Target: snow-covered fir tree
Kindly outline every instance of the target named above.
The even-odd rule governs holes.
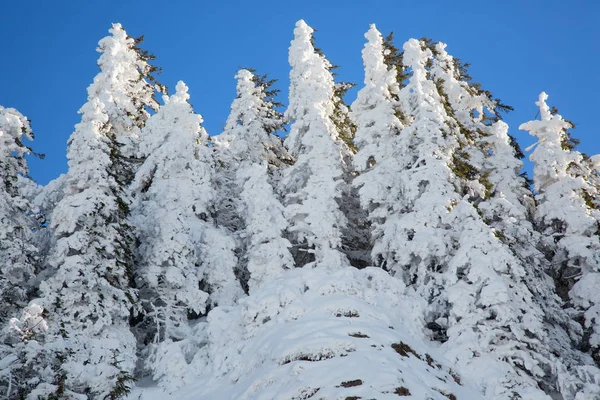
[[[267,78],[258,79],[249,70],[240,70],[237,74],[237,97],[231,105],[231,111],[224,132],[215,139],[224,171],[228,175],[223,178],[227,183],[229,190],[225,195],[234,199],[235,213],[241,221],[239,236],[243,253],[240,269],[246,277],[250,290],[253,290],[265,280],[276,278],[283,268],[293,268],[293,260],[289,250],[290,242],[282,236],[287,225],[283,213],[283,208],[272,186],[280,172],[277,168],[290,159],[282,145],[281,139],[273,134],[283,128],[283,117],[274,108],[276,104],[272,96],[266,92],[270,87],[259,84]]]
[[[298,267],[308,264],[319,267],[336,268],[348,264],[348,260],[341,250],[341,230],[346,224],[346,219],[339,206],[338,199],[342,196],[343,176],[343,156],[339,135],[332,118],[334,110],[334,82],[330,72],[330,63],[322,56],[315,51],[311,41],[313,30],[301,19],[296,25],[289,53],[289,61],[292,68],[290,74],[289,106],[285,114],[287,119],[291,122],[290,131],[285,143],[291,154],[295,159],[295,163],[285,171],[283,182],[285,194],[286,216],[289,222],[288,230],[292,236],[293,252]]]
[[[357,173],[354,163],[354,157],[358,149],[354,143],[357,127],[351,116],[350,108],[345,99],[347,92],[355,86],[353,83],[337,82],[334,85],[334,109],[332,120],[337,130],[340,139],[337,143],[342,157],[343,183],[341,187],[341,195],[338,201],[340,208],[346,219],[346,224],[341,228],[342,240],[342,250],[353,267],[361,268],[370,265],[369,223],[367,213],[361,206],[357,188],[353,183]],[[331,69],[333,78],[337,74]]]
[[[0,270],[0,321],[4,321],[0,329],[0,381],[0,392],[8,398],[19,396],[26,390],[28,378],[25,363],[18,349],[18,339],[7,323],[12,318],[21,316],[22,309],[26,306],[35,290],[33,281],[39,266],[39,252],[33,242],[33,230],[37,222],[32,216],[32,208],[20,185],[19,180],[28,175],[28,168],[25,156],[31,153],[31,149],[25,145],[24,140],[33,140],[33,134],[28,119],[15,109],[0,106]]]
[[[355,166],[360,175],[353,182],[354,186],[360,188],[358,192],[362,206],[368,212],[371,225],[373,248],[371,254],[373,262],[378,266],[385,264],[391,250],[386,242],[386,232],[395,220],[394,211],[399,214],[400,198],[399,187],[391,184],[403,170],[402,155],[398,153],[399,149],[398,137],[403,125],[396,115],[396,102],[393,96],[399,89],[394,66],[385,65],[383,38],[373,23],[365,35],[367,42],[363,50],[363,61],[365,68],[364,87],[360,89],[352,106],[352,116],[357,126],[356,136],[354,141],[359,150],[354,159]]]
[[[584,327],[584,334],[580,346],[583,350],[591,352],[598,364],[600,360],[600,295],[597,288],[600,283],[600,210],[597,202],[600,195],[600,189],[597,185],[598,170],[594,166],[595,158],[590,158],[575,150],[568,130],[573,127],[571,123],[565,120],[557,113],[553,113],[546,103],[547,95],[542,92],[537,103],[540,110],[541,119],[521,124],[520,129],[526,130],[538,139],[535,149],[529,157],[534,164],[534,186],[536,193],[537,206],[535,215],[537,224],[543,235],[544,252],[550,261],[558,292],[569,307],[573,316]]]
[[[189,102],[188,87],[182,82],[178,82],[175,94],[170,97],[164,96],[165,105],[150,118],[142,131],[141,150],[149,155],[139,170],[132,187],[135,198],[132,214],[139,245],[135,276],[146,316],[138,329],[143,344],[148,346],[144,367],[152,372],[153,378],[170,391],[185,383],[187,363],[199,345],[188,315],[202,316],[211,305],[232,303],[242,294],[234,273],[236,257],[232,254],[232,240],[213,225],[210,217],[210,206],[216,200],[211,181],[213,166],[210,150],[207,146],[208,136],[201,124],[203,117],[194,113]]]
[[[133,235],[127,220],[129,213],[129,201],[124,186],[131,178],[132,168],[128,159],[135,153],[132,147],[140,127],[147,117],[146,107],[157,107],[153,97],[154,87],[143,79],[153,70],[136,49],[134,40],[128,37],[120,24],[114,24],[110,31],[111,35],[99,41],[100,57],[98,63],[101,71],[88,89],[88,102],[79,110],[83,118],[70,138],[68,152],[69,170],[64,180],[64,193],[51,215],[50,227],[57,239],[48,260],[52,276],[41,283],[39,303],[48,315],[47,354],[40,366],[40,382],[30,396],[112,397],[117,398],[127,393],[131,385],[136,361],[136,340],[129,328],[129,318],[136,307],[136,293],[132,286],[133,266]]]
[[[352,183],[356,175],[356,171],[353,161],[357,148],[354,142],[357,127],[350,115],[350,108],[345,99],[349,90],[356,85],[350,82],[337,81],[339,65],[333,64],[327,60],[326,66],[334,80],[333,94],[332,98],[333,106],[333,112],[330,117],[336,129],[338,138],[335,142],[341,155],[342,181],[339,186],[341,194],[337,197],[337,201],[346,221],[340,230],[341,234],[341,249],[348,259],[351,265],[360,268],[370,265],[369,242],[369,229],[366,212],[361,206],[356,187]],[[325,53],[315,44],[315,37],[311,33],[311,43],[316,53],[326,60]]]
[[[270,165],[279,167],[283,164],[289,164],[291,160],[285,149],[281,138],[275,134],[283,130],[283,115],[276,109],[280,105],[276,100],[276,96],[279,91],[271,86],[277,81],[269,79],[266,75],[258,75],[246,69],[242,69],[237,72],[236,98],[231,105],[231,110],[222,133],[212,138],[217,148],[219,160],[227,167],[235,169],[241,161],[260,162],[265,161]]]
[[[283,235],[287,225],[282,204],[277,198],[269,181],[267,164],[262,163],[244,163],[237,173],[237,183],[241,187],[239,211],[244,221],[245,226],[241,234],[242,238],[245,242],[245,269],[249,276],[249,290],[253,291],[263,283],[279,277],[283,269],[294,268],[294,261],[290,251],[291,243]]]
[[[131,230],[126,221],[129,210],[122,188],[117,181],[113,165],[116,161],[113,155],[118,145],[110,137],[110,121],[99,98],[91,96],[81,110],[82,118],[69,142],[69,167],[65,195],[53,211],[50,226],[57,238],[49,263],[54,272],[53,276],[42,283],[40,303],[48,313],[48,345],[52,347],[58,364],[56,373],[43,379],[34,394],[45,396],[64,390],[98,396],[115,395],[125,389],[131,380],[135,363],[135,340],[129,329],[129,315],[135,304],[135,293],[130,286],[133,263]]]
[[[243,178],[237,176],[251,165],[265,163],[267,167],[265,185],[276,185],[284,168],[293,161],[283,144],[283,140],[276,134],[284,129],[283,114],[277,109],[280,105],[275,98],[280,91],[273,87],[275,80],[269,79],[267,75],[258,75],[244,68],[236,73],[237,82],[236,89],[237,95],[231,105],[231,109],[223,132],[213,138],[216,169],[213,180],[220,200],[214,210],[216,223],[227,228],[236,239],[237,251],[239,262],[237,273],[245,288],[249,282],[248,264],[249,258],[246,254],[246,249],[252,239],[243,233],[248,222],[245,218],[252,218],[244,212],[248,206],[242,199]],[[274,203],[280,200],[267,195]],[[252,176],[246,174],[247,179]]]

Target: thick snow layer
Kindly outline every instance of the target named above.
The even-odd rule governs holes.
[[[206,345],[191,364],[200,366],[197,377],[191,378],[184,388],[168,396],[156,388],[138,388],[130,395],[129,399],[209,399],[214,400],[237,399],[242,400],[375,398],[379,400],[396,399],[400,396],[418,399],[446,399],[451,398],[476,400],[482,398],[465,384],[457,372],[451,369],[438,350],[427,344],[421,335],[421,304],[405,296],[403,284],[380,269],[370,268],[361,271],[350,268],[333,272],[304,268],[284,272],[281,278],[268,283],[233,307],[214,309],[209,315],[207,325],[208,336]]]

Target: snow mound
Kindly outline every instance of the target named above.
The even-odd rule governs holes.
[[[207,318],[207,343],[192,362],[200,375],[181,390],[171,394],[173,399],[368,399],[375,398],[381,400],[403,397],[421,399],[482,398],[462,382],[458,374],[450,368],[439,352],[423,341],[420,316],[423,305],[404,295],[405,288],[402,282],[375,268],[357,270],[348,268],[333,272],[305,268],[286,271],[281,278],[264,284],[253,294],[239,301],[236,306],[214,308]],[[147,400],[156,398],[167,399],[167,395],[154,387],[134,391],[129,398]]]

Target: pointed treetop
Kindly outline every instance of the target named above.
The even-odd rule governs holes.
[[[114,37],[119,38],[126,38],[127,35],[121,24],[122,23],[113,23],[111,28],[109,29],[109,33],[111,33]]]
[[[246,93],[251,93],[255,89],[254,76],[249,70],[245,69],[240,69],[234,77],[238,80],[236,90],[238,98],[242,96],[242,95]]]
[[[311,54],[315,53],[315,49],[312,43],[312,34],[314,31],[311,27],[306,24],[304,20],[299,20],[296,24],[294,31],[294,38],[291,42],[290,52],[289,57],[290,64],[293,66],[295,63],[294,58],[301,60]]]
[[[379,151],[380,141],[382,137],[388,138],[394,135],[402,129],[402,125],[396,114],[394,93],[399,91],[395,67],[385,64],[385,51],[383,37],[372,23],[369,30],[364,36],[367,40],[362,51],[363,62],[365,69],[364,87],[358,92],[356,100],[352,104],[352,118],[357,127],[353,143],[360,149],[355,160],[357,169],[361,170],[370,164],[372,158],[377,158],[375,153],[381,155]]]
[[[539,96],[539,100],[535,103],[540,109],[541,120],[546,121],[547,121],[551,120],[552,116],[550,112],[550,109],[546,103],[548,96],[545,92],[541,92]]]
[[[438,64],[444,69],[446,73],[451,73],[456,80],[456,76],[454,76],[454,69],[455,71],[454,63],[454,59],[446,50],[447,44],[442,42],[438,42],[434,44],[435,52],[435,58]]]
[[[290,73],[289,105],[285,113],[285,118],[289,121],[302,121],[299,125],[293,124],[290,132],[286,139],[286,145],[294,157],[302,147],[304,133],[300,126],[306,125],[312,122],[323,123],[323,116],[330,118],[334,111],[334,105],[332,100],[334,96],[334,81],[330,71],[331,65],[322,54],[318,53],[311,42],[311,34],[313,30],[302,20],[295,25],[294,36],[289,49],[289,63],[292,68]],[[337,131],[333,125],[327,132],[336,140],[338,135]]]
[[[446,58],[446,56],[451,58],[453,57],[449,56],[445,49],[446,49],[447,45],[446,43],[441,42],[437,42],[435,45],[436,51],[441,54],[443,54]]]
[[[560,144],[563,138],[566,134],[566,130],[573,127],[573,125],[563,119],[561,115],[552,113],[549,107],[546,103],[548,96],[545,92],[541,92],[539,96],[539,100],[535,103],[540,109],[541,120],[535,120],[524,123],[519,126],[519,129],[529,131],[531,135],[538,137],[540,140],[547,141],[549,140]]]
[[[109,30],[110,36],[106,36],[98,42],[99,47],[97,49],[98,52],[114,56],[126,49],[132,49],[135,43],[134,39],[128,36],[120,23],[114,23]],[[98,61],[99,66],[102,68],[106,65],[105,59],[108,58],[103,55]],[[128,59],[118,60],[121,61],[133,61]]]
[[[252,81],[253,75],[249,70],[245,69],[240,69],[237,73],[235,77],[237,79],[240,81]]]
[[[381,82],[376,82],[378,77],[381,77],[381,71],[387,72],[387,68],[385,64],[384,57],[383,37],[374,24],[371,24],[368,32],[364,35],[368,42],[366,43],[362,52],[364,67],[365,65],[365,85],[375,84],[376,85]]]
[[[380,31],[379,31],[374,23],[371,23],[370,26],[369,30],[365,33],[364,37],[371,43],[375,43],[380,41],[382,42],[383,40]]]
[[[310,38],[310,37],[314,31],[302,18],[301,20],[297,21],[295,26],[294,33],[295,38],[307,37]]]
[[[190,96],[188,92],[188,86],[182,81],[178,81],[178,82],[176,86],[176,93],[169,99],[172,101],[182,102],[186,102],[189,100]]]
[[[427,49],[423,50],[420,41],[413,38],[408,40],[403,46],[404,53],[403,58],[404,65],[407,67],[411,67],[413,71],[413,76],[422,79],[426,79],[426,71],[425,66],[428,60],[432,55],[431,50]]]
[[[130,136],[129,141],[136,137],[138,133],[137,128],[141,128],[150,115],[147,108],[157,111],[159,105],[155,97],[156,91],[166,94],[166,88],[157,81],[155,74],[160,73],[160,69],[150,63],[156,57],[139,47],[144,37],[135,39],[129,36],[119,23],[114,23],[109,31],[110,34],[99,41],[97,51],[101,54],[97,62],[101,71],[94,79],[93,84],[88,87],[88,99],[98,97],[105,105],[109,114],[120,119],[122,114],[127,114],[127,118],[123,118],[121,130],[127,131],[126,136]],[[130,148],[125,150],[125,153],[135,150]],[[130,128],[133,123],[134,129]]]
[[[572,162],[579,162],[581,154],[564,145],[569,137],[567,130],[573,125],[566,121],[558,113],[553,114],[546,103],[548,96],[545,92],[542,92],[536,105],[540,107],[541,120],[534,120],[524,123],[519,126],[519,130],[524,130],[529,132],[529,134],[538,138],[538,142],[531,146],[528,150],[536,146],[538,147],[530,154],[529,159],[534,162],[534,187],[537,193],[543,191],[563,177],[568,175],[570,166]]]
[[[257,91],[254,80],[254,76],[248,69],[240,69],[235,76],[237,80],[236,89],[237,96],[231,106],[231,112],[226,122],[224,132],[236,130],[241,125],[248,126],[251,122],[256,120],[260,114],[259,105],[255,96]],[[225,140],[220,142],[224,144],[228,140],[232,139],[225,135],[220,138]]]
[[[203,120],[202,116],[194,112],[193,108],[189,102],[190,96],[188,92],[188,86],[182,81],[178,81],[176,88],[176,93],[170,96],[163,94],[164,105],[147,122],[140,136],[140,150],[143,154],[150,155],[160,147],[168,143],[178,150],[186,151],[185,146],[181,147],[181,141],[188,144],[197,142],[206,143],[208,139],[208,135],[206,131],[202,126]],[[142,169],[147,170],[147,165]]]
[[[323,66],[329,71],[331,65],[314,46],[312,42],[312,33],[315,31],[303,20],[299,20],[296,24],[294,31],[294,38],[291,42],[291,45],[289,51],[289,62],[292,67],[302,64],[310,65],[315,64],[320,67],[317,57],[325,64]]]

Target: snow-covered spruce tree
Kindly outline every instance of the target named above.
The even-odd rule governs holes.
[[[462,164],[474,171],[485,190],[482,196],[475,197],[473,203],[485,223],[494,228],[496,235],[519,261],[522,274],[512,274],[511,279],[526,285],[531,294],[531,299],[542,312],[544,329],[536,334],[542,341],[533,348],[547,359],[545,375],[537,378],[540,385],[547,393],[559,394],[566,398],[572,398],[577,394],[592,397],[598,394],[597,380],[599,371],[591,366],[591,360],[571,345],[570,333],[572,324],[567,314],[562,308],[551,279],[547,273],[547,261],[536,247],[540,237],[532,222],[534,200],[526,178],[520,174],[522,163],[518,158],[524,156],[515,141],[507,132],[508,126],[500,120],[500,111],[511,109],[492,97],[491,93],[482,89],[478,83],[473,83],[464,65],[446,53],[446,44],[427,42],[434,54],[431,73],[447,103],[446,110],[454,117],[454,121],[468,141],[463,147],[469,156]]]
[[[59,370],[48,381],[42,382],[34,393],[43,396],[69,391],[101,397],[126,393],[135,363],[135,340],[129,329],[129,314],[135,302],[135,292],[129,287],[133,265],[131,228],[125,223],[129,210],[123,191],[115,176],[117,145],[111,135],[111,124],[103,105],[97,97],[91,97],[81,110],[82,119],[69,141],[68,157],[69,161],[65,195],[53,211],[50,226],[56,234],[56,244],[48,261],[55,274],[41,284],[39,302],[48,312],[48,345],[53,348]]]
[[[252,291],[265,280],[277,277],[282,268],[293,268],[293,260],[289,251],[290,242],[281,236],[286,227],[286,221],[283,215],[283,208],[275,194],[272,186],[274,182],[273,175],[278,175],[278,168],[290,158],[281,145],[281,140],[274,133],[283,128],[283,119],[281,114],[276,111],[275,92],[270,90],[270,82],[263,76],[256,77],[248,70],[240,70],[237,74],[237,98],[232,102],[230,114],[224,132],[213,140],[219,145],[217,149],[222,175],[221,188],[227,188],[227,192],[220,195],[231,199],[235,214],[240,220],[238,234],[242,254],[240,270],[245,277],[241,279]]]
[[[201,124],[203,117],[194,113],[189,102],[188,87],[182,82],[178,82],[175,94],[170,97],[164,96],[165,105],[149,119],[142,133],[140,149],[149,155],[139,170],[132,185],[132,192],[135,196],[132,215],[139,243],[136,272],[136,281],[145,315],[137,330],[141,342],[148,346],[144,352],[144,367],[163,388],[171,391],[184,384],[187,376],[187,360],[191,359],[198,346],[194,339],[194,330],[188,319],[188,314],[203,315],[208,305],[231,304],[242,294],[233,271],[236,260],[231,251],[231,239],[214,226],[210,218],[210,206],[216,199],[211,183],[213,167],[210,150],[207,146],[208,136]]]
[[[402,154],[398,153],[399,149],[398,136],[403,126],[397,116],[394,95],[399,91],[395,67],[386,65],[383,38],[374,24],[365,35],[367,42],[362,52],[365,69],[365,85],[358,93],[357,98],[352,105],[352,116],[357,126],[356,135],[354,141],[359,150],[354,158],[355,168],[360,174],[352,183],[358,188],[362,207],[368,211],[372,232],[373,249],[371,255],[375,265],[381,265],[390,257],[388,244],[383,243],[382,239],[389,224],[393,224],[394,214],[402,211],[396,208],[400,203],[400,188],[392,183],[405,167],[402,161]]]
[[[279,180],[282,169],[293,161],[284,146],[282,140],[276,133],[283,130],[283,114],[276,109],[282,105],[275,98],[280,91],[272,87],[277,80],[269,79],[267,75],[258,75],[242,68],[236,75],[237,81],[237,95],[231,106],[231,111],[223,132],[212,138],[216,167],[213,179],[219,201],[215,206],[214,214],[217,224],[230,230],[233,235],[243,229],[244,222],[239,212],[241,187],[238,183],[236,176],[243,162],[256,163],[266,162],[268,166],[269,180],[273,185]],[[248,279],[243,257],[245,242],[241,240],[238,247],[238,253],[241,262],[238,273],[245,286]]]
[[[332,117],[334,110],[334,80],[329,70],[330,65],[327,60],[316,52],[311,42],[313,30],[301,19],[296,25],[289,55],[289,61],[292,68],[290,74],[289,106],[285,114],[287,119],[291,122],[290,131],[285,143],[291,154],[297,161],[285,171],[283,182],[285,196],[286,214],[289,224],[288,230],[292,237],[293,251],[297,266],[309,264],[319,267],[336,268],[349,263],[342,251],[341,230],[346,224],[346,219],[339,206],[338,199],[342,196],[343,176],[343,163],[342,144]]]
[[[365,210],[361,207],[357,187],[352,185],[356,172],[353,161],[357,148],[354,142],[357,127],[350,115],[350,108],[345,99],[347,92],[354,87],[355,83],[340,81],[336,81],[338,65],[327,62],[327,68],[334,80],[333,97],[333,112],[330,117],[337,131],[338,138],[336,142],[342,158],[343,182],[340,186],[341,194],[337,199],[339,206],[346,220],[345,225],[341,227],[341,250],[347,257],[351,265],[360,268],[370,265],[369,227],[368,220]],[[327,59],[321,49],[315,46],[315,37],[311,34],[311,43],[316,53],[324,59]]]
[[[19,182],[20,177],[29,174],[25,155],[30,154],[32,150],[24,144],[24,140],[33,140],[33,135],[28,119],[15,109],[0,107],[0,282],[0,336],[0,395],[10,398],[21,396],[27,385],[22,354],[18,353],[17,345],[19,340],[10,329],[8,322],[12,317],[20,317],[21,311],[27,304],[35,290],[31,285],[38,268],[38,251],[32,240],[36,221],[31,216],[31,206],[21,189]]]
[[[551,262],[558,293],[570,308],[574,318],[581,324],[585,331],[580,348],[591,353],[598,364],[600,360],[600,295],[598,289],[600,282],[600,210],[597,202],[600,195],[600,189],[593,182],[598,178],[593,162],[596,158],[591,159],[575,150],[568,130],[574,126],[552,110],[546,104],[547,95],[542,92],[536,105],[540,108],[541,119],[521,124],[520,129],[529,131],[531,135],[538,138],[537,146],[529,157],[534,164],[534,181],[537,201],[536,222],[543,235],[546,255]]]
[[[129,213],[129,202],[124,186],[131,180],[133,168],[129,160],[135,154],[134,145],[140,127],[147,117],[146,107],[157,108],[153,97],[155,87],[145,80],[154,69],[147,63],[149,56],[137,49],[135,40],[128,37],[120,24],[114,24],[110,31],[111,35],[100,41],[98,51],[102,53],[98,62],[101,71],[88,88],[88,101],[80,110],[82,121],[77,124],[68,144],[69,170],[64,181],[64,195],[52,212],[50,226],[57,239],[48,261],[52,276],[40,284],[40,304],[48,314],[48,331],[46,337],[46,349],[50,357],[40,361],[40,382],[30,396],[121,397],[129,391],[136,362],[136,343],[129,326],[129,317],[136,304],[136,292],[132,288],[133,256],[133,235],[127,220]]]
[[[365,209],[361,207],[357,188],[353,183],[357,173],[354,163],[354,157],[358,149],[354,143],[357,127],[351,116],[350,107],[346,103],[344,99],[348,90],[354,87],[354,83],[336,82],[334,88],[334,112],[332,116],[332,120],[338,132],[340,140],[338,143],[342,157],[343,181],[341,188],[342,194],[338,200],[339,207],[346,218],[346,225],[341,228],[342,240],[342,250],[353,267],[361,268],[370,265],[370,227]],[[333,73],[334,79],[337,74]]]

